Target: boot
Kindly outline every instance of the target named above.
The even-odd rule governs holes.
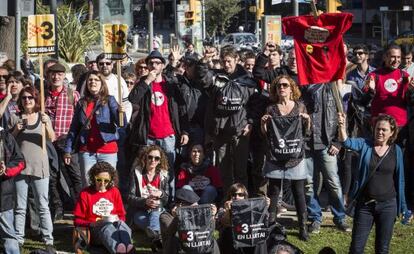
[[[308,241],[309,239],[308,229],[307,224],[307,213],[303,213],[298,215],[299,227],[299,236],[300,240],[304,241]]]

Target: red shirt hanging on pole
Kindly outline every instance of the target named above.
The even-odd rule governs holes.
[[[346,66],[345,55],[343,44],[343,34],[351,27],[352,23],[353,15],[349,13],[323,13],[316,20],[312,15],[287,17],[282,20],[284,34],[293,36],[296,56],[297,61],[298,75],[300,85],[315,84],[335,81],[343,78]]]

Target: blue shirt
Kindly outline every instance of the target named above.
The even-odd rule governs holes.
[[[368,76],[369,73],[375,70],[375,68],[371,66],[368,66],[368,68],[367,72],[363,75],[362,76],[358,69],[359,68],[356,68],[351,71],[347,74],[346,80],[355,82],[357,87],[358,87],[361,91],[363,87],[367,76]],[[360,92],[354,87],[351,88],[352,98],[355,100],[359,100],[361,96]]]

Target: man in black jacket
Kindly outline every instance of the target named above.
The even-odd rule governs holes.
[[[5,253],[19,253],[19,245],[15,234],[14,223],[13,225],[14,217],[13,211],[15,198],[14,195],[14,181],[13,177],[17,176],[25,167],[25,163],[24,158],[15,140],[11,134],[5,131],[0,127],[0,180],[0,240],[3,244]]]
[[[252,125],[254,117],[254,112],[251,108],[252,104],[248,103],[257,86],[256,82],[251,78],[249,74],[241,65],[237,64],[239,57],[235,48],[229,46],[222,49],[220,56],[223,66],[223,70],[209,70],[208,67],[209,56],[208,52],[197,66],[197,73],[204,88],[209,96],[205,119],[206,138],[211,140],[215,154],[215,162],[221,172],[224,185],[224,193],[235,182],[243,183],[247,187],[247,165],[249,138],[252,129]]]
[[[173,167],[176,155],[175,152],[176,143],[183,145],[187,144],[188,140],[187,125],[187,120],[185,108],[185,103],[174,81],[169,77],[162,75],[163,70],[165,66],[165,60],[158,51],[152,51],[145,60],[149,69],[149,74],[141,78],[138,83],[129,94],[129,101],[133,104],[139,105],[139,112],[134,120],[130,129],[129,138],[129,144],[132,148],[131,153],[132,159],[135,158],[140,147],[153,144],[158,145],[163,148],[167,155],[170,165],[170,177],[171,181],[170,186],[170,193],[174,194],[174,172]]]

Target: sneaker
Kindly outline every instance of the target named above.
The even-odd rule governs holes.
[[[321,223],[318,221],[313,221],[309,227],[308,228],[308,232],[315,234],[319,234],[320,232]]]
[[[337,229],[341,230],[339,231],[348,232],[352,232],[352,228],[348,225],[347,226],[346,222],[338,222],[340,223],[335,223]]]
[[[46,245],[45,250],[47,253],[52,254],[56,254],[56,250],[54,246],[52,245]]]

